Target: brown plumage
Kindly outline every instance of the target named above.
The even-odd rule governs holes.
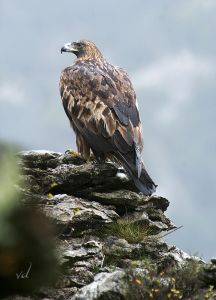
[[[78,150],[83,157],[88,159],[90,155],[90,149],[99,161],[109,157],[120,162],[134,181],[138,189],[146,195],[151,195],[155,190],[156,186],[146,171],[141,158],[141,153],[143,149],[140,118],[136,103],[136,96],[130,80],[126,72],[122,69],[112,65],[107,62],[95,44],[89,41],[78,41],[80,42],[68,43],[62,48],[60,52],[72,52],[78,57],[73,64],[62,71],[60,81],[60,93],[65,111],[76,134],[76,141]]]

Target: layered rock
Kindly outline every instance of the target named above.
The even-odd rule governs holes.
[[[163,197],[157,196],[146,197],[137,191],[132,181],[125,175],[124,170],[111,163],[98,164],[94,161],[87,162],[81,159],[77,153],[71,152],[64,154],[46,151],[27,151],[19,154],[18,159],[22,174],[20,184],[18,188],[22,193],[22,202],[26,205],[35,205],[42,209],[57,229],[57,243],[58,260],[62,270],[55,285],[43,288],[33,296],[39,299],[69,299],[73,300],[116,299],[186,299],[183,291],[178,290],[175,281],[181,266],[188,262],[195,261],[197,271],[203,263],[196,258],[192,258],[174,246],[167,245],[161,237],[176,227],[165,214],[169,201]],[[214,284],[215,276],[215,268],[210,265],[202,274],[209,284]],[[209,291],[207,286],[200,295],[204,295]]]

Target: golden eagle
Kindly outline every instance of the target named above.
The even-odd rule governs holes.
[[[61,48],[61,52],[70,52],[75,54],[77,58],[73,64],[62,71],[60,79],[60,92],[64,108],[76,135],[76,140],[78,151],[86,160],[90,157],[90,149],[99,161],[109,158],[119,162],[134,181],[137,188],[145,195],[150,195],[155,191],[156,186],[145,169],[141,156],[143,145],[142,141],[141,124],[136,102],[136,95],[130,80],[126,72],[122,69],[107,62],[100,51],[93,42],[84,40],[78,42],[68,43]]]

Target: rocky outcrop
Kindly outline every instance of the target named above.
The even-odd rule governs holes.
[[[69,152],[65,154],[46,151],[25,151],[18,155],[19,166],[21,171],[20,182],[17,188],[22,193],[21,202],[25,205],[31,205],[39,207],[57,228],[56,245],[58,256],[58,261],[61,271],[54,285],[42,288],[33,295],[34,299],[69,299],[73,300],[120,299],[214,299],[214,289],[209,287],[214,285],[216,277],[214,263],[207,265],[197,258],[191,257],[174,246],[170,246],[164,242],[162,237],[176,227],[165,214],[169,201],[163,197],[157,196],[146,197],[137,191],[132,181],[125,175],[124,170],[111,163],[98,164],[94,161],[86,162],[75,152]],[[188,274],[191,269],[193,272],[188,283],[188,290],[185,286]],[[13,299],[18,299],[15,295]]]
[[[126,298],[128,293],[127,276],[125,272],[121,270],[120,270],[115,271],[110,273],[106,272],[102,272],[95,276],[94,281],[90,284],[89,285],[84,287],[77,293],[70,299],[72,300],[81,300],[86,299],[90,300],[99,299],[121,299]]]

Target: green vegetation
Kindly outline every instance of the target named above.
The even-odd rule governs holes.
[[[209,299],[213,296],[216,296],[216,294],[213,286],[209,286],[201,291],[201,288],[203,288],[202,283],[200,280],[200,275],[202,271],[202,263],[197,260],[190,259],[180,266],[171,269],[172,271],[168,270],[158,273],[156,264],[147,260],[146,269],[146,273],[142,276],[138,276],[134,273],[134,269],[132,268],[128,271],[128,275],[130,287],[130,291],[128,297],[129,300],[133,295],[133,299],[137,300],[144,299],[148,300],[152,299],[157,300],[171,299],[169,300],[182,299]]]
[[[16,293],[30,293],[42,285],[47,284],[56,280],[57,268],[57,262],[54,250],[55,246],[54,242],[53,229],[47,217],[40,211],[33,206],[23,206],[21,202],[21,193],[16,186],[20,182],[19,168],[12,147],[0,146],[0,285],[1,295],[7,296]],[[25,278],[29,280],[18,280]]]
[[[126,240],[130,243],[136,243],[141,242],[148,238],[156,233],[154,229],[149,227],[148,225],[140,224],[142,223],[137,223],[133,222],[133,220],[128,217],[124,218],[122,218],[118,220],[110,225],[107,231],[110,235],[113,234],[118,237]]]
[[[183,295],[188,297],[194,292],[198,289],[201,284],[199,277],[200,272],[202,268],[202,264],[201,262],[196,260],[190,259],[180,267],[176,269],[177,270],[173,272],[173,275],[176,279],[176,285],[177,289],[183,291]]]

